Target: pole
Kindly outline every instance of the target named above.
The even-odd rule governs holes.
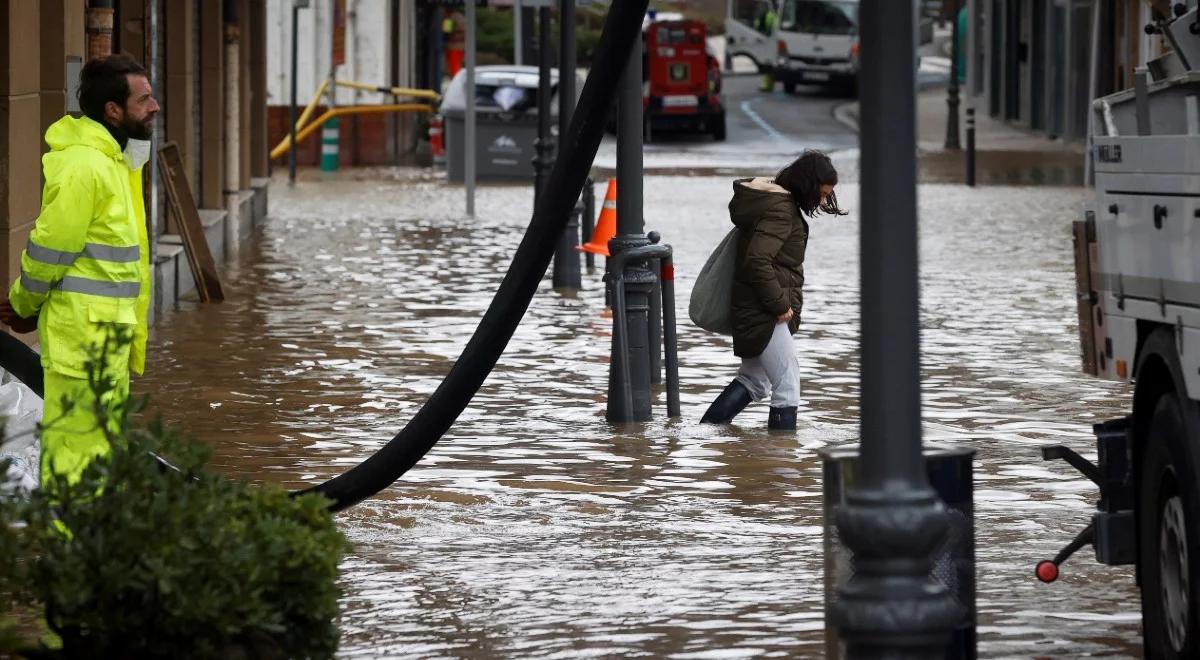
[[[558,93],[559,98],[558,131],[559,137],[568,135],[575,102],[576,64],[575,17],[575,0],[560,0],[560,58]],[[553,288],[558,289],[582,289],[579,252],[575,249],[579,242],[579,222],[583,209],[578,201],[569,218],[556,250],[553,265]]]
[[[156,267],[158,254],[157,239],[159,235],[162,220],[159,204],[159,189],[157,147],[162,144],[162,119],[154,121],[152,140],[156,153],[148,161],[149,178],[149,243],[150,255],[149,262],[153,279],[152,290],[153,298],[149,310],[149,323],[152,328],[156,315],[163,310],[161,278],[160,272]],[[160,31],[160,16],[158,2],[151,2],[148,11],[148,26],[150,37],[148,62],[151,87],[156,93],[162,94],[161,66],[159,45]]]
[[[289,120],[290,141],[289,156],[289,185],[294,185],[296,180],[297,154],[296,134],[297,104],[298,35],[298,20],[300,5],[299,0],[293,0],[292,13],[291,74]]]
[[[673,256],[667,256],[660,261],[661,300],[666,368],[668,417],[673,418],[681,416],[677,347],[677,340],[675,310],[674,275]]]
[[[972,102],[966,109],[966,140],[967,144],[966,157],[966,184],[970,187],[976,186],[976,126],[975,109]]]
[[[577,63],[575,21],[575,0],[560,0],[560,37],[559,82],[558,90],[560,102],[559,111],[559,136],[567,136],[576,100],[576,73]]]
[[[655,276],[644,259],[624,265],[621,277],[625,315],[614,314],[614,325],[624,317],[625,327],[614,329],[614,344],[610,366],[607,419],[614,424],[650,420],[649,297],[654,289]],[[651,244],[644,234],[643,205],[642,48],[641,39],[633,42],[618,88],[618,126],[617,167],[620,190],[617,200],[618,233],[609,243],[611,253],[615,256],[622,251]],[[621,351],[615,340],[619,334],[628,350]],[[629,373],[628,383],[618,376],[622,373]]]
[[[950,633],[964,614],[943,585],[931,579],[932,556],[945,540],[949,522],[940,501],[927,482],[922,454],[920,418],[916,186],[915,4],[892,0],[863,0],[861,14],[862,60],[860,92],[861,206],[862,211],[861,244],[861,461],[859,477],[837,513],[838,533],[853,553],[856,571],[841,588],[831,618],[845,638],[848,658],[941,658],[950,640]]]
[[[1104,4],[1101,0],[1094,0],[1092,8],[1092,22],[1089,64],[1088,89],[1088,104],[1099,96],[1100,78],[1100,71],[1108,71],[1112,69],[1101,68],[1101,36],[1102,26],[1106,24],[1102,19]],[[1088,120],[1086,126],[1086,147],[1084,181],[1085,185],[1094,186],[1094,167],[1092,143],[1093,144],[1095,112],[1087,112]]]
[[[536,43],[532,37],[536,28],[536,10],[533,6],[527,5],[523,5],[521,9],[522,35],[525,37],[519,46],[522,48],[522,61],[528,65],[533,64],[535,57],[535,47]]]
[[[475,217],[476,153],[476,113],[475,90],[476,45],[475,4],[474,0],[468,0],[465,4],[466,36],[466,49],[465,58],[466,78],[465,82],[466,108],[464,139],[465,170],[464,175],[466,195],[466,212],[469,217]]]
[[[239,62],[240,40],[240,18],[238,14],[239,4],[238,0],[225,0],[223,13],[224,21],[225,64],[223,68],[225,105],[224,114],[226,137],[224,141],[225,159],[224,171],[225,175],[224,190],[226,209],[226,217],[224,225],[224,246],[226,259],[236,260],[238,254],[241,222],[240,205],[240,71]]]
[[[441,92],[443,88],[443,76],[442,65],[444,56],[444,39],[442,29],[442,9],[434,7],[430,12],[433,24],[431,30],[433,36],[431,64],[431,79],[429,87],[434,90]]]
[[[960,49],[959,42],[960,34],[958,16],[961,6],[961,0],[957,0],[953,3],[951,63],[947,103],[948,107],[947,126],[944,148],[948,150],[960,150],[959,121],[959,61]]]
[[[586,182],[582,196],[583,208],[581,214],[582,220],[580,230],[582,243],[590,242],[594,231],[595,213],[595,200],[594,181],[589,177]],[[585,263],[590,272],[595,266],[594,254],[588,251],[585,255]]]
[[[551,22],[550,7],[548,5],[538,8],[539,25],[538,52],[539,81],[538,86],[538,124],[534,163],[535,177],[535,204],[543,189],[544,183],[553,164],[554,139],[550,136],[551,93]]]
[[[331,36],[330,67],[328,73],[328,109],[335,110],[337,106],[337,69],[345,61],[345,0],[331,0],[330,19]],[[333,117],[321,128],[321,149],[319,159],[319,164],[323,177],[337,170],[339,161],[340,123],[337,117]]]
[[[514,63],[517,67],[523,65],[524,60],[523,55],[522,4],[522,0],[514,0],[512,9],[513,13],[514,54]]]

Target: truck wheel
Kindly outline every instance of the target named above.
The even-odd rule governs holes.
[[[782,86],[785,93],[791,95],[795,93],[796,89],[796,83],[792,82],[784,82]]]
[[[725,141],[726,137],[726,119],[724,115],[722,115],[711,121],[711,129],[710,131],[714,140],[720,142]]]
[[[652,134],[651,123],[650,119],[646,117],[643,122],[643,144],[649,144],[652,139]]]
[[[1138,525],[1139,569],[1141,584],[1145,653],[1147,658],[1200,658],[1200,498],[1197,490],[1199,473],[1196,468],[1196,448],[1186,429],[1194,426],[1184,419],[1185,415],[1196,416],[1195,404],[1189,400],[1180,403],[1175,394],[1168,392],[1159,398],[1150,421],[1146,437],[1139,483]]]

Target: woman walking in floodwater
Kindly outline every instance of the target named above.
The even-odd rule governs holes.
[[[802,306],[803,264],[809,233],[808,219],[821,212],[833,215],[846,215],[838,206],[834,190],[839,178],[830,158],[819,151],[807,151],[772,178],[737,179],[729,206],[731,221],[740,229],[732,296],[733,342],[735,355],[743,360],[736,376],[706,411],[701,423],[728,423],[752,401],[770,398],[768,429],[795,430],[800,391],[798,361],[796,357],[793,336],[799,326]]]

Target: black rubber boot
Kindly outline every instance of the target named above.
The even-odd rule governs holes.
[[[768,424],[768,429],[773,430],[796,430],[796,407],[780,407],[782,408],[771,407],[769,411]]]
[[[700,423],[710,423],[719,424],[728,423],[750,403],[753,399],[749,391],[741,382],[733,380],[710,406],[703,417]]]

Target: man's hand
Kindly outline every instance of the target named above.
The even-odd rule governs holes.
[[[26,318],[19,316],[13,308],[9,300],[4,298],[0,298],[0,320],[17,334],[23,334],[35,331],[37,328],[38,317]]]
[[[789,308],[786,313],[777,316],[777,324],[788,323],[792,318],[794,313],[793,309]]]

